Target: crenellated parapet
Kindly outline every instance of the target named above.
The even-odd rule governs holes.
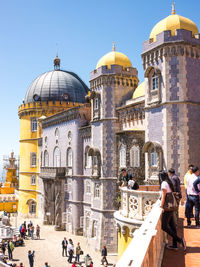
[[[199,59],[200,55],[200,41],[199,34],[194,37],[193,37],[191,32],[183,29],[178,29],[175,36],[171,35],[171,31],[165,31],[157,35],[157,38],[155,42],[154,42],[150,39],[144,42],[143,45],[143,51],[142,55],[143,63],[143,68],[145,69],[149,66],[153,64],[155,64],[160,60],[162,61],[164,57],[180,56],[184,56],[184,55],[188,57]]]
[[[138,82],[139,81],[137,76],[138,72],[136,68],[129,67],[124,69],[122,66],[115,65],[111,65],[111,68],[106,67],[108,66],[103,66],[97,69],[96,69],[90,73],[90,86],[91,90],[93,90],[98,87],[102,85],[106,86],[107,85],[119,85],[127,87],[131,87],[135,88],[137,86]]]
[[[34,102],[23,104],[19,106],[18,111],[19,118],[21,118],[23,116],[37,114],[41,114],[39,113],[46,114],[53,114],[62,111],[66,109],[75,107],[80,105],[80,103],[69,102],[63,101],[41,101],[37,102]]]

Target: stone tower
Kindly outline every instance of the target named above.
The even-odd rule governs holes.
[[[144,150],[146,153],[146,178],[153,181],[157,180],[157,174],[160,169],[165,169],[174,168],[182,180],[189,164],[199,165],[198,157],[200,149],[200,144],[199,140],[200,132],[200,128],[198,124],[200,116],[200,85],[199,81],[200,63],[200,44],[198,27],[190,20],[176,14],[173,6],[172,14],[155,25],[148,40],[144,42],[142,55],[146,87],[145,110],[146,125],[145,142]]]
[[[94,188],[98,182],[101,189],[101,202],[97,202],[93,201],[93,215],[101,221],[102,228],[99,239],[99,250],[103,244],[106,244],[110,251],[117,251],[117,234],[114,225],[113,213],[116,208],[115,203],[116,192],[117,188],[116,184],[118,168],[117,167],[116,142],[116,133],[119,129],[118,120],[116,116],[116,108],[124,104],[126,100],[131,98],[133,92],[138,83],[137,71],[132,65],[129,59],[123,54],[115,51],[115,47],[113,47],[113,51],[107,54],[99,60],[95,70],[91,72],[90,81],[90,86],[91,92],[90,96],[91,102],[91,147],[89,152],[95,161],[93,166],[97,165],[93,172],[93,176]]]

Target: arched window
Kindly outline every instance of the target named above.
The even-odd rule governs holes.
[[[124,145],[121,145],[119,155],[119,159],[120,167],[126,167],[126,149]]]
[[[36,175],[34,174],[32,175],[31,176],[31,185],[36,185]]]
[[[100,186],[97,182],[95,185],[94,194],[95,199],[96,198],[99,198],[100,196]]]
[[[29,214],[34,215],[36,214],[36,203],[33,199],[29,199],[27,202],[27,203],[29,207]]]
[[[47,150],[45,150],[44,153],[44,167],[48,167],[49,165],[49,156]]]
[[[72,169],[73,164],[72,151],[72,149],[70,148],[68,148],[67,153],[67,167],[71,167]]]
[[[98,167],[98,157],[99,156],[95,155],[93,157],[93,165],[94,167]]]
[[[85,150],[85,167],[87,168],[91,168],[92,162],[92,158],[93,157],[89,156],[88,152],[89,150],[89,146],[87,146]]]
[[[31,152],[30,155],[30,163],[31,167],[36,167],[37,165],[37,154],[35,152]]]
[[[90,181],[86,181],[86,194],[90,194],[91,192],[91,186]]]
[[[153,167],[157,167],[158,165],[158,154],[154,148],[151,150],[151,166]]]
[[[140,167],[140,148],[137,144],[137,146],[133,146],[130,151],[131,165],[131,167]]]
[[[58,144],[59,132],[58,128],[56,128],[55,132],[56,144]]]
[[[152,77],[152,84],[151,89],[154,90],[158,89],[159,82],[159,78],[154,72],[154,75]]]
[[[56,128],[55,133],[55,137],[58,138],[59,136],[59,132],[58,128]]]
[[[57,146],[54,150],[54,158],[53,156],[54,160],[54,167],[60,167],[61,163],[61,160],[60,151],[58,147]]]

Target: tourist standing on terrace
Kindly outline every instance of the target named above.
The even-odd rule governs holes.
[[[167,172],[163,171],[162,170],[159,174],[159,181],[161,189],[161,198],[160,209],[161,207],[163,213],[162,216],[162,230],[166,232],[168,234],[173,238],[173,245],[169,246],[168,244],[167,248],[170,249],[178,250],[177,244],[177,242],[181,244],[183,247],[185,252],[186,248],[186,244],[184,238],[181,238],[177,236],[176,225],[175,226],[174,215],[174,211],[166,211],[164,210],[164,206],[167,195],[168,194],[172,194],[173,191],[174,193],[174,188],[172,182],[169,178]]]
[[[132,179],[132,175],[126,172],[128,171],[126,169],[122,169],[121,172],[122,172],[120,178],[120,186],[123,187],[128,185],[128,181]]]
[[[195,215],[196,227],[200,228],[198,227],[200,226],[199,221],[199,195],[200,191],[197,186],[199,182],[198,177],[200,173],[199,169],[198,167],[194,167],[193,166],[192,171],[193,174],[188,177],[187,182],[187,187],[188,203],[187,212],[186,210],[187,224],[189,228],[191,226],[191,222],[190,215],[193,209],[194,206],[195,208]]]
[[[178,206],[182,197],[180,185],[180,178],[175,174],[175,170],[172,168],[168,170],[168,174],[170,179],[172,182],[174,189],[174,191],[178,193],[179,199],[178,204]],[[177,227],[178,221],[178,208],[177,211],[174,212],[175,220],[176,227]]]
[[[184,177],[184,184],[186,192],[186,197],[185,212],[185,217],[190,216],[190,218],[194,218],[193,209],[189,211],[191,212],[190,215],[188,213],[188,201],[187,186],[187,180],[192,174],[192,168],[195,166],[191,164],[188,166],[188,170]]]

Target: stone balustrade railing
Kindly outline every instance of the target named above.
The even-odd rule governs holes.
[[[165,233],[161,229],[161,217],[160,200],[157,200],[152,209],[139,229],[135,230],[133,238],[125,251],[116,265],[116,267],[151,267],[155,266],[160,267],[162,263],[162,261],[166,237]],[[125,193],[128,190],[124,190]]]
[[[159,192],[151,191],[130,190],[125,187],[124,186],[121,190],[121,207],[120,214],[125,217],[130,219],[139,220],[143,221],[147,216],[151,210],[153,206],[153,205],[157,200],[159,197]]]

